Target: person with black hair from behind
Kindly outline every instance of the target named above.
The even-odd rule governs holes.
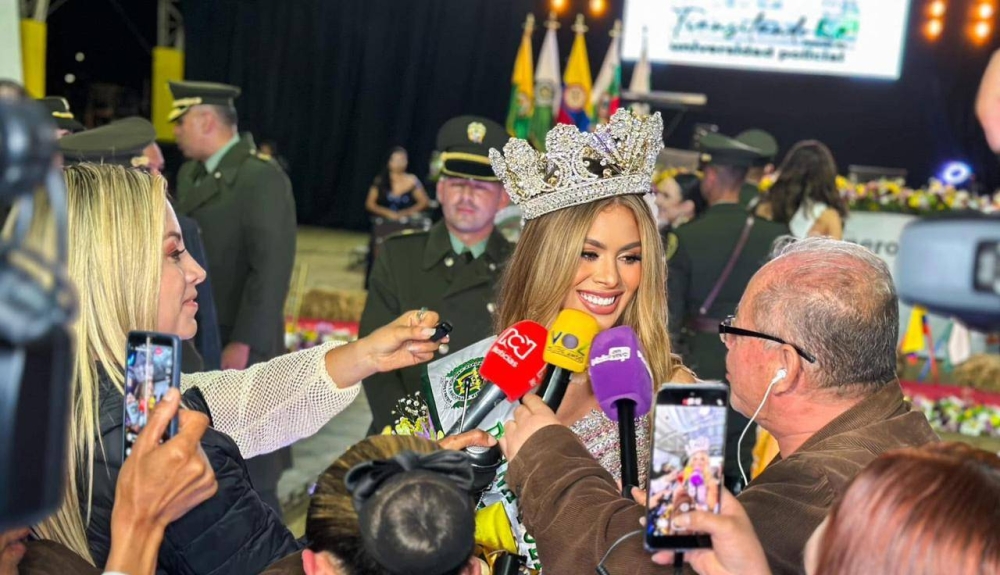
[[[474,556],[475,504],[471,497],[473,472],[467,456],[458,451],[444,449],[435,442],[417,437],[384,435],[369,437],[350,448],[320,476],[313,492],[306,523],[307,549],[273,564],[263,575],[479,575],[484,572],[484,563]]]

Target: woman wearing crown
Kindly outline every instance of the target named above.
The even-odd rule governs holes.
[[[513,201],[523,210],[525,222],[521,237],[501,279],[494,325],[497,334],[521,320],[531,320],[550,328],[562,309],[576,309],[594,317],[602,331],[622,324],[631,327],[639,337],[652,371],[654,387],[664,382],[694,382],[693,374],[671,353],[667,325],[665,258],[656,222],[642,196],[649,191],[656,158],[662,147],[662,121],[659,114],[641,118],[619,109],[609,124],[583,134],[571,125],[557,125],[546,137],[546,154],[538,153],[525,140],[511,139],[502,152],[490,150],[494,170]],[[586,373],[575,374],[557,413],[559,421],[573,430],[594,457],[616,480],[621,477],[617,424],[603,415]],[[650,420],[643,415],[636,423],[641,485],[648,471]],[[506,549],[531,558],[536,553],[521,525],[514,524],[514,540],[500,533],[495,539],[508,542]],[[517,513],[508,506],[507,518],[517,517]]]
[[[562,308],[576,309],[594,316],[602,330],[625,324],[638,334],[652,370],[655,388],[664,382],[692,382],[694,377],[671,352],[667,326],[665,259],[656,223],[643,196],[650,188],[656,158],[662,147],[662,121],[659,114],[639,118],[622,109],[604,126],[591,133],[581,133],[574,126],[559,124],[546,137],[547,154],[538,153],[525,140],[511,139],[502,152],[490,150],[493,167],[514,203],[522,208],[526,222],[518,244],[501,279],[494,325],[498,334],[519,320],[533,320],[549,328]],[[561,422],[575,431],[592,454],[617,480],[620,476],[618,425],[603,415],[585,373],[575,375],[557,414]],[[637,420],[640,483],[644,483],[648,465],[650,423],[645,416]]]
[[[511,139],[502,152],[491,150],[492,166],[514,202],[520,206],[526,220],[521,237],[501,279],[494,325],[497,334],[520,320],[532,320],[550,328],[562,309],[574,309],[593,315],[602,330],[626,324],[638,334],[653,374],[654,389],[664,382],[694,382],[694,376],[671,351],[667,327],[665,256],[655,220],[643,196],[650,188],[656,158],[662,147],[662,121],[659,114],[642,118],[620,109],[608,124],[591,133],[581,133],[571,125],[557,125],[546,137],[546,154],[538,153],[525,140]],[[618,425],[603,415],[586,373],[575,374],[556,415],[561,423],[571,428],[590,452],[615,479],[621,478]],[[636,421],[640,484],[644,484],[649,464],[651,422],[645,415]]]

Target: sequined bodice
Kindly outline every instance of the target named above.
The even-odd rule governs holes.
[[[594,458],[618,481],[621,476],[620,447],[619,442],[618,423],[609,419],[602,411],[595,409],[569,427],[577,435]],[[650,444],[649,439],[649,420],[647,415],[636,419],[636,442],[638,457],[639,484],[645,486],[649,465]]]

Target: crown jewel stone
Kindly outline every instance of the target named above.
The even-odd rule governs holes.
[[[525,219],[532,219],[553,211],[618,195],[643,194],[649,191],[656,159],[663,146],[662,138],[663,124],[659,112],[647,117],[637,116],[625,109],[618,109],[608,124],[600,126],[593,132],[580,132],[574,125],[558,124],[546,135],[546,153],[537,152],[526,140],[511,138],[501,151],[490,149],[491,165],[513,201],[523,209]]]

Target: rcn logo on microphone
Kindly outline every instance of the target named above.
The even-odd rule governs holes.
[[[599,365],[608,362],[624,362],[631,359],[631,349],[628,347],[613,347],[609,349],[607,354],[591,358],[590,364],[593,366]]]
[[[567,359],[583,368],[586,364],[589,353],[589,343],[584,344],[577,335],[569,332],[560,331],[551,333],[550,342],[546,349],[547,353],[556,355]]]
[[[500,337],[491,351],[500,357],[512,367],[517,368],[520,362],[524,360],[536,349],[538,344],[534,341],[523,335],[515,328],[508,328]]]

